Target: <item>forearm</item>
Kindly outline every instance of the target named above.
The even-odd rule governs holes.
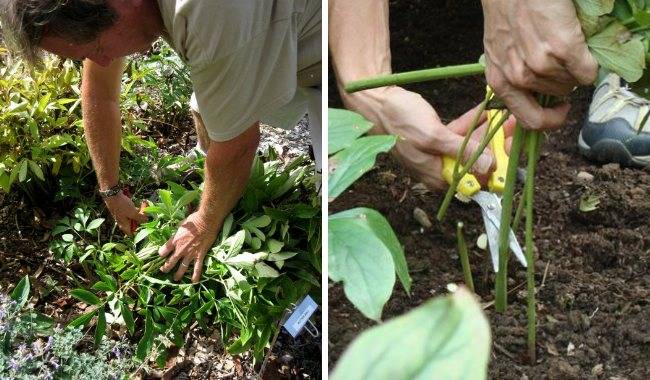
[[[388,0],[359,0],[355,1],[343,0],[330,0],[329,5],[329,46],[336,75],[340,96],[347,108],[358,112],[375,123],[379,123],[381,118],[377,111],[381,109],[382,98],[386,91],[386,88],[361,91],[353,94],[347,94],[342,87],[350,81],[378,75],[391,73],[391,62]]]
[[[100,188],[104,190],[116,185],[119,180],[119,164],[121,141],[121,120],[119,104],[120,81],[123,64],[123,60],[116,60],[110,67],[104,68],[88,61],[84,62],[82,89],[82,110],[84,122],[84,131],[88,147],[97,176]]]
[[[257,123],[241,135],[230,141],[224,142],[211,142],[205,164],[205,177],[204,188],[198,212],[202,219],[206,224],[205,228],[215,234],[219,231],[226,216],[234,207],[242,195],[248,182],[254,157],[259,141],[259,126]]]

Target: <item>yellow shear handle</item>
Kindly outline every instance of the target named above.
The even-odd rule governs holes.
[[[457,188],[457,192],[466,197],[469,198],[479,191],[481,187],[480,184],[474,175],[467,173],[461,179],[458,184]],[[454,169],[456,163],[455,159],[448,156],[443,156],[443,166],[442,173],[443,177],[447,182],[448,184],[452,184],[453,181]],[[459,172],[463,170],[463,166],[459,165]]]
[[[503,127],[498,129],[490,143],[490,147],[495,158],[496,162],[496,168],[488,180],[488,187],[491,192],[500,193],[504,191],[506,177],[509,158],[505,149],[505,135]],[[498,122],[503,118],[505,111],[501,110],[488,110],[488,117],[489,127],[491,131],[496,127]]]
[[[496,160],[496,169],[490,177],[488,181],[488,187],[491,192],[502,193],[504,189],[508,163],[508,156],[505,150],[505,136],[503,128],[499,128],[490,143],[490,147]],[[465,197],[470,198],[481,189],[481,185],[473,174],[467,173],[460,179],[457,189],[458,193]],[[453,173],[456,160],[448,156],[443,156],[443,164],[442,175],[449,185],[453,182]],[[498,122],[503,116],[503,110],[492,110],[488,111],[489,130],[491,130],[496,127]],[[463,166],[459,165],[459,172],[463,170]]]

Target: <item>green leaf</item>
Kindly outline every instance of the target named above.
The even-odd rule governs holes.
[[[255,264],[255,268],[257,272],[259,277],[265,277],[274,278],[280,276],[279,272],[266,264],[261,262],[259,262]]]
[[[373,124],[365,119],[359,114],[346,110],[329,108],[328,113],[328,155],[331,155],[352,145],[354,141],[372,128]]]
[[[82,315],[78,317],[68,324],[68,327],[74,327],[85,326],[92,318],[95,314],[96,314],[97,310],[93,310],[89,312]]]
[[[23,159],[19,167],[19,172],[18,176],[19,182],[24,182],[25,180],[27,175],[28,163],[29,160],[25,159]]]
[[[28,159],[28,163],[31,171],[36,177],[42,181],[45,181],[44,175],[42,170],[39,165],[35,162]]]
[[[97,296],[90,292],[84,289],[79,288],[77,289],[72,290],[70,294],[74,297],[87,304],[92,305],[97,305],[101,304],[101,301]]]
[[[19,306],[21,308],[27,303],[29,299],[30,287],[30,282],[28,277],[26,274],[19,282],[13,290],[11,294],[11,297]]]
[[[145,328],[144,333],[137,346],[136,352],[136,356],[139,360],[144,361],[151,349],[153,342],[153,322],[151,314],[148,310],[146,316]]]
[[[405,289],[409,293],[411,283],[406,262],[402,248],[392,229],[384,217],[375,210],[364,208],[356,208],[329,216],[329,276],[334,282],[343,281],[345,295],[366,317],[376,320],[380,319],[383,306],[391,295],[395,279],[396,271]]]
[[[97,291],[107,291],[105,292],[113,291],[113,290],[110,285],[102,281],[98,281],[90,288]]]
[[[297,255],[299,253],[297,252],[281,252],[277,253],[269,254],[267,258],[265,259],[268,261],[283,261],[293,257]]]
[[[574,0],[577,9],[589,16],[601,16],[612,12],[614,5],[614,0]]]
[[[464,380],[479,380],[486,379],[491,342],[489,325],[479,305],[468,291],[461,287],[455,294],[430,301],[404,315],[366,331],[356,338],[343,355],[330,376],[331,380],[359,380],[363,379],[384,380],[429,379]]]
[[[98,218],[93,220],[92,220],[86,228],[87,231],[91,231],[98,228],[98,227],[102,225],[102,223],[106,220],[103,218]]]
[[[627,28],[618,22],[612,22],[609,26],[602,31],[590,37],[587,41],[589,48],[599,65],[616,73],[628,82],[634,82],[638,80],[642,77],[645,66],[645,48],[643,42],[638,38],[634,38],[630,39],[631,35]]]
[[[268,250],[269,248],[269,253],[273,253],[272,254],[280,252],[284,245],[285,244],[281,242],[274,239],[269,239],[267,242]]]
[[[127,304],[124,299],[120,303],[120,310],[126,325],[126,326],[132,336],[134,334],[135,324],[134,320],[133,315]]]
[[[149,228],[145,228],[145,229],[140,230],[136,235],[133,240],[134,244],[137,244],[144,239],[154,231],[154,230]]]
[[[95,327],[94,343],[96,347],[99,346],[100,343],[106,331],[106,320],[105,311],[103,307],[99,309],[98,310],[98,316],[96,328]]]
[[[341,151],[329,158],[329,169],[328,192],[330,200],[334,199],[365,173],[372,169],[375,163],[375,159],[378,154],[384,152],[388,152],[394,145],[397,140],[396,136],[376,136],[364,137],[357,140],[347,148]]]

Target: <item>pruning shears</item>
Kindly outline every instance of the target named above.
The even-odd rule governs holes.
[[[463,201],[475,200],[481,208],[494,271],[498,273],[499,263],[499,251],[498,242],[501,223],[501,193],[503,193],[509,158],[505,150],[505,133],[498,123],[503,116],[503,110],[488,110],[488,133],[495,128],[499,128],[490,143],[490,147],[496,160],[496,169],[491,175],[487,184],[489,191],[481,190],[481,185],[473,174],[467,173],[460,179],[457,189],[457,197]],[[509,230],[509,247],[523,267],[527,267],[526,259],[513,231]],[[456,160],[448,156],[443,156],[443,167],[442,172],[443,178],[452,185]],[[462,165],[459,165],[459,171],[463,170]]]

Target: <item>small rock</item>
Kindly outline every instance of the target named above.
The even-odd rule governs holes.
[[[518,181],[524,183],[526,180],[527,175],[527,171],[526,168],[519,167],[518,169],[517,167],[517,177]]]
[[[575,345],[571,342],[569,342],[567,346],[567,356],[573,356],[575,353]]]
[[[279,361],[284,364],[288,364],[292,362],[294,359],[295,358],[291,355],[287,353],[286,353],[279,358]]]
[[[592,182],[594,178],[594,175],[584,171],[580,171],[577,175],[577,179],[582,181],[585,182]]]
[[[432,224],[428,216],[425,211],[418,207],[416,207],[413,211],[413,215],[416,220],[421,225],[426,228],[431,228]]]
[[[550,362],[550,367],[548,373],[548,380],[576,380],[580,379],[580,373],[579,369],[573,366],[565,360],[560,358],[555,358]]]
[[[557,356],[559,356],[559,353],[555,345],[551,342],[547,342],[546,344],[547,352],[552,355]]]
[[[594,376],[599,376],[603,374],[604,372],[604,368],[603,364],[597,364],[592,368],[591,373]]]

